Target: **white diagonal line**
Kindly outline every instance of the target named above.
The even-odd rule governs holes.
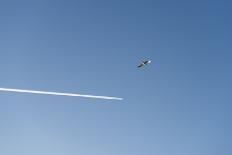
[[[40,94],[52,95],[65,96],[81,97],[90,98],[102,99],[117,100],[122,100],[123,98],[114,97],[106,96],[102,96],[90,95],[78,94],[74,93],[70,93],[54,92],[41,91],[35,90],[26,90],[20,89],[4,88],[0,88],[0,91],[14,92],[25,93]]]

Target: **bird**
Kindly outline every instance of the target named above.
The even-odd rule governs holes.
[[[137,67],[137,68],[141,68],[151,63],[151,60],[145,60],[141,62]]]

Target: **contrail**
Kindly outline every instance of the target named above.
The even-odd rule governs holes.
[[[117,100],[122,100],[123,98],[114,97],[104,96],[89,95],[79,94],[69,93],[53,92],[42,91],[34,90],[28,90],[18,89],[4,88],[0,88],[0,91],[14,92],[23,93],[41,94],[51,95],[66,96],[81,97],[89,98],[102,99]]]

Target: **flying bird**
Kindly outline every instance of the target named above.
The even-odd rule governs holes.
[[[143,61],[136,67],[141,68],[151,63],[151,60],[145,60]]]

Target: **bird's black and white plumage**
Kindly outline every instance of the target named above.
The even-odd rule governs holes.
[[[140,68],[145,67],[143,66],[147,65],[151,63],[151,60],[146,60],[144,61],[143,61],[136,67]]]

